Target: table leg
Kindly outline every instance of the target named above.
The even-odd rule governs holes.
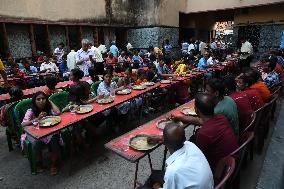
[[[136,164],[135,176],[134,181],[134,189],[136,188],[137,177],[138,173],[138,167],[139,169],[138,165],[139,167],[139,161],[137,161]]]
[[[167,147],[165,146],[163,159],[162,170],[162,171],[165,170],[165,164],[167,152]]]
[[[148,158],[151,170],[151,173],[153,169],[151,159],[150,154],[148,154]]]

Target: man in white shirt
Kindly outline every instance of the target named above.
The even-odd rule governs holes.
[[[253,47],[251,43],[245,38],[241,38],[241,41],[242,45],[240,50],[241,54],[240,57],[240,66],[241,70],[245,67],[250,67],[250,63],[252,60],[253,51]]]
[[[48,59],[45,55],[44,60],[45,61],[41,64],[40,68],[40,72],[59,72],[59,70],[55,63],[53,63],[53,59],[52,58]]]
[[[206,49],[206,44],[207,43],[203,42],[203,40],[200,40],[199,46],[199,50],[202,56],[206,50],[205,47]]]
[[[57,59],[57,63],[58,65],[62,63],[63,61],[64,51],[63,47],[64,49],[64,42],[63,44],[62,42],[58,44],[58,46],[54,51],[54,55],[55,55]]]
[[[195,50],[195,46],[192,39],[191,38],[190,43],[188,47],[188,53],[192,50],[196,51]]]
[[[76,64],[80,70],[82,70],[84,72],[84,76],[88,76],[89,75],[88,70],[90,67],[94,65],[96,61],[95,61],[93,52],[89,47],[90,42],[89,41],[88,39],[83,39],[81,42],[82,47],[81,49],[77,51],[76,58]]]
[[[104,71],[104,61],[101,51],[96,47],[91,44],[90,43],[91,49],[93,52],[94,56],[96,60],[95,66],[96,70],[96,72],[100,75],[102,75]]]
[[[76,54],[77,54],[75,50],[73,49],[71,49],[71,50],[67,56],[67,66],[69,71],[70,71],[76,67]]]
[[[170,123],[164,128],[163,133],[164,143],[168,149],[171,155],[166,161],[166,165],[167,165],[163,183],[161,183],[161,179],[156,178],[152,175],[146,183],[142,188],[152,188],[156,189],[160,188],[165,189],[188,189],[186,188],[195,189],[213,189],[214,185],[213,176],[209,164],[206,159],[204,155],[198,147],[194,144],[186,140],[185,133],[184,129],[176,123]]]

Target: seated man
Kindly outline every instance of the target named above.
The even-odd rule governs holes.
[[[223,82],[219,79],[215,79],[215,78],[209,80],[206,85],[205,92],[213,96],[216,105],[214,109],[214,113],[217,114],[223,114],[229,121],[231,126],[234,131],[235,135],[238,136],[239,134],[239,121],[237,108],[236,104],[232,98],[228,96],[224,96],[225,88]]]
[[[248,96],[244,91],[236,91],[237,87],[236,80],[235,82],[235,77],[231,76],[228,76],[224,78],[225,89],[227,93],[235,102],[237,106],[239,119],[240,125],[239,123],[240,129],[241,132],[249,121],[250,119],[250,114],[254,111],[251,106]]]
[[[171,155],[166,161],[167,169],[162,180],[162,174],[160,174],[160,178],[154,175],[158,171],[154,171],[150,178],[149,178],[144,186],[139,188],[149,189],[152,188],[157,189],[161,188],[166,189],[184,189],[188,188],[205,189],[212,189],[214,185],[212,172],[207,161],[205,157],[198,147],[194,144],[188,141],[185,142],[185,132],[183,128],[176,123],[172,123],[167,125],[163,131],[164,143],[168,149]]]
[[[202,58],[200,59],[198,64],[197,67],[198,68],[201,70],[206,70],[208,66],[213,65],[214,63],[212,57],[211,57],[209,52],[207,51],[205,51]]]
[[[254,111],[258,110],[260,108],[265,104],[259,92],[255,89],[249,88],[253,82],[253,79],[250,77],[243,75],[241,77],[240,75],[236,81],[237,83],[237,90],[239,91],[243,91],[247,95],[251,106]]]
[[[194,122],[194,119],[199,119],[202,126],[191,139],[195,141],[195,144],[199,147],[206,157],[208,161],[213,173],[219,160],[224,157],[229,155],[232,152],[238,148],[237,139],[231,127],[229,122],[224,115],[220,114],[214,114],[214,107],[215,105],[213,96],[208,94],[202,93],[198,93],[195,98],[195,109],[197,114],[200,118],[189,116],[173,116],[174,120],[178,121],[182,121],[184,123],[190,123]]]
[[[264,83],[264,82],[260,80],[260,73],[256,70],[250,70],[246,72],[243,74],[251,78],[252,78],[252,82],[249,86],[249,89],[256,89],[259,93],[261,96],[263,101],[266,102],[267,102],[268,99],[270,95],[270,92],[268,88]]]
[[[45,61],[41,64],[40,68],[40,72],[58,72],[59,70],[55,63],[53,63],[53,59],[52,58],[48,59],[45,55],[44,60]]]
[[[276,65],[277,61],[277,58],[274,56],[269,56],[265,61],[264,68],[264,72],[268,73],[267,74],[265,78],[264,77],[264,82],[265,84],[268,88],[279,83],[279,77],[275,70]]]

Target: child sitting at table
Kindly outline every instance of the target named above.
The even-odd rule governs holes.
[[[133,73],[131,68],[127,68],[125,71],[125,76],[120,78],[119,79],[117,83],[118,86],[122,86],[126,87],[131,85],[130,84],[134,83]]]
[[[26,137],[32,144],[36,154],[36,158],[37,166],[36,168],[38,173],[42,172],[44,171],[43,164],[42,149],[45,144],[48,146],[49,150],[51,153],[51,163],[50,174],[52,175],[56,175],[58,171],[57,163],[59,158],[60,148],[59,140],[60,140],[59,136],[57,133],[44,137],[43,139],[37,140],[29,136],[30,135],[23,134],[20,141],[24,141]],[[22,122],[22,127],[29,127],[39,123],[39,119],[40,120],[46,116],[56,115],[60,115],[60,111],[58,107],[52,102],[48,100],[47,95],[43,92],[39,92],[35,93],[32,98],[32,105],[30,110],[29,108],[26,112]]]
[[[99,84],[99,86],[97,90],[97,94],[102,97],[109,97],[111,94],[111,92],[116,93],[116,92],[121,90],[124,89],[124,86],[117,87],[119,86],[115,83],[117,82],[112,81],[113,75],[114,74],[110,71],[112,70],[106,70],[103,75],[104,81]],[[121,115],[125,115],[129,112],[130,108],[130,102],[127,101],[115,107],[112,112],[108,111],[108,110],[104,112],[104,115],[109,115],[111,112],[111,116],[113,117],[112,121],[115,123],[118,123],[122,121],[123,120],[123,116]]]
[[[62,89],[56,89],[56,86],[58,82],[56,77],[54,76],[49,76],[45,78],[45,82],[48,89],[44,91],[47,95],[51,95],[51,94],[62,91]]]
[[[72,69],[70,73],[69,80],[73,81],[73,84],[70,85],[75,85],[79,83],[80,81],[80,79],[82,79],[84,75],[84,72],[81,70],[77,68],[73,69]]]

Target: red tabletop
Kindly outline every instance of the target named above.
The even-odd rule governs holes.
[[[70,112],[66,112],[60,115],[61,119],[61,121],[58,125],[48,128],[44,128],[36,129],[36,128],[32,126],[28,127],[25,127],[25,130],[28,134],[37,139],[47,136],[53,133],[69,126],[73,124],[89,117],[93,115],[115,106],[129,100],[134,98],[142,94],[147,92],[160,86],[159,84],[155,84],[154,86],[148,87],[144,90],[132,90],[131,94],[127,95],[116,95],[114,102],[109,104],[101,105],[97,103],[96,102],[92,103],[93,107],[93,109],[90,113],[84,114],[71,114]]]
[[[194,105],[194,100],[191,101],[187,103],[186,103],[171,111],[166,113],[159,117],[135,129],[117,138],[112,140],[106,144],[105,145],[106,148],[109,149],[114,152],[120,156],[133,163],[136,162],[152,151],[152,150],[144,152],[145,151],[139,151],[129,147],[129,139],[133,136],[140,134],[158,135],[162,136],[162,130],[158,128],[157,127],[156,125],[159,120],[167,118],[166,117],[166,116],[171,114],[178,115],[182,115],[181,110],[184,107],[193,107]]]

